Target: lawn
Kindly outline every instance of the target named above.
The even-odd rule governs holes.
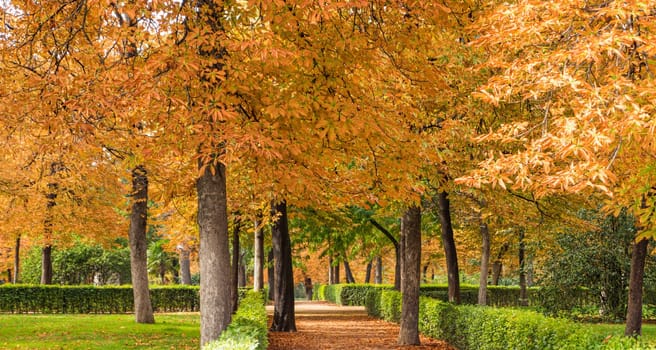
[[[0,348],[5,349],[177,349],[198,349],[200,334],[200,318],[198,313],[182,313],[178,314],[155,314],[156,323],[152,325],[136,324],[132,315],[0,315]]]
[[[620,336],[624,334],[625,324],[609,324],[601,323],[599,324],[586,324],[585,327],[589,327],[596,333],[606,336],[611,335],[616,336]],[[651,344],[656,344],[656,324],[647,324],[643,323],[642,330],[642,340]]]

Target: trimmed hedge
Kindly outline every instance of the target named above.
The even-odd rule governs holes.
[[[424,335],[443,340],[461,350],[550,349],[591,349],[614,350],[624,349],[653,350],[653,346],[643,344],[631,338],[613,337],[605,342],[601,335],[595,333],[583,325],[567,320],[548,317],[533,311],[520,309],[485,307],[470,305],[456,305],[422,295],[420,299],[419,320],[419,330]],[[345,295],[356,296],[365,295],[364,299],[352,297],[348,299],[352,306],[356,301],[365,306],[369,315],[398,323],[401,315],[401,293],[393,290],[388,286],[352,285],[325,286],[328,295],[338,294],[343,300]],[[428,286],[429,292],[440,291],[438,286]]]
[[[203,346],[203,350],[266,350],[268,345],[267,314],[265,308],[265,294],[260,292],[248,291],[240,302],[238,310],[232,317],[232,321],[228,327],[221,335],[219,340],[209,343]]]
[[[326,300],[335,303],[345,305],[364,305],[365,297],[369,290],[374,289],[385,289],[392,290],[392,285],[356,284],[337,284],[333,285],[320,285],[315,288],[314,300]],[[511,307],[520,306],[519,299],[520,291],[518,286],[488,286],[488,291],[487,296],[488,306],[507,307]],[[434,284],[420,286],[420,295],[444,301],[448,301],[448,288],[447,284],[432,285]],[[460,286],[461,300],[461,304],[469,304],[473,305],[477,304],[478,298],[478,285],[471,285],[463,284]],[[534,306],[540,308],[549,303],[548,296],[543,295],[538,288],[533,287],[528,289],[528,293],[530,306]],[[582,307],[595,305],[597,298],[585,289],[581,289],[570,298],[577,299],[576,306]],[[646,292],[645,295],[650,294]]]
[[[461,350],[476,349],[486,350],[507,349],[595,349],[601,347],[603,338],[579,325],[567,320],[550,318],[532,311],[474,306],[470,305],[456,306],[437,300],[423,297],[420,302],[420,331],[427,336],[442,339]]]
[[[0,286],[0,312],[17,313],[128,313],[133,312],[133,294],[131,286],[71,286],[49,285],[20,285],[6,284]],[[150,289],[153,310],[157,312],[199,311],[199,286],[155,286]]]
[[[360,284],[335,284],[333,285],[320,285],[316,288],[317,292],[313,296],[313,300],[323,300],[342,305],[348,305],[350,306],[355,305],[360,306],[365,304],[365,300],[370,290],[390,290],[393,288],[388,285]]]

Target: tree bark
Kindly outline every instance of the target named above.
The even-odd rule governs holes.
[[[21,236],[19,235],[16,239],[14,253],[14,267],[12,283],[15,284],[19,282],[20,270],[20,244]]]
[[[642,325],[642,301],[644,270],[647,255],[648,239],[643,239],[633,244],[631,259],[631,265],[629,285],[628,302],[625,331],[625,336],[640,336]]]
[[[198,206],[198,221],[200,237],[200,271],[201,275],[200,298],[201,324],[201,347],[211,341],[218,339],[221,333],[230,324],[232,306],[230,291],[230,264],[226,185],[226,172],[224,164],[218,162],[214,164],[208,164],[197,182]]]
[[[459,273],[457,255],[451,222],[450,205],[447,192],[441,191],[438,196],[439,215],[441,224],[441,236],[446,258],[448,277],[448,297],[449,301],[458,304],[460,303],[460,296]]]
[[[489,266],[490,244],[490,240],[489,229],[487,223],[481,218],[479,213],[479,222],[482,245],[481,252],[480,278],[479,282],[478,299],[478,305],[487,305],[487,290],[488,274]]]
[[[180,249],[179,256],[180,274],[181,280],[181,284],[186,285],[191,285],[190,259],[190,251],[186,247],[182,247],[184,248]]]
[[[416,206],[411,206],[403,216],[402,221],[401,235],[404,246],[402,294],[402,313],[400,323],[400,329],[398,341],[398,345],[420,345],[419,332],[418,328],[419,312],[420,263],[421,259],[421,214],[420,209]]]
[[[395,252],[395,266],[394,285],[394,289],[400,290],[401,284],[401,258],[399,242],[397,241],[391,233],[376,221],[373,219],[369,219],[370,223],[386,236],[391,242],[394,246]],[[382,272],[381,274],[381,284],[382,282]]]
[[[239,273],[240,247],[240,242],[239,233],[241,224],[239,219],[235,219],[233,222],[232,252],[231,275],[231,288],[232,310],[233,313],[237,311],[239,299],[238,291]]]
[[[57,193],[59,186],[57,183],[48,183],[48,192],[46,195],[46,211],[44,225],[44,237],[46,244],[42,249],[42,256],[41,283],[47,285],[52,284],[53,275],[52,258],[52,248],[51,243],[53,231],[53,209],[56,204]],[[54,175],[60,171],[61,166],[59,163],[53,162],[51,166],[50,176]]]
[[[399,278],[399,291],[403,291],[404,290],[404,286],[405,280],[404,282],[405,272],[404,266],[405,262],[405,235],[401,232],[399,239],[399,267],[400,271]],[[401,222],[403,219],[402,217]]]
[[[502,258],[509,248],[509,247],[508,243],[505,243],[500,249],[494,262],[492,266],[492,285],[498,285],[499,283],[499,279],[502,274],[502,271],[503,265],[501,261]]]
[[[260,291],[264,286],[263,270],[264,264],[264,240],[263,231],[261,227],[261,218],[258,217],[254,223],[255,228],[254,237],[254,269],[253,273],[254,275],[253,282],[254,286],[253,287],[255,291]]]
[[[356,282],[352,273],[352,271],[348,262],[348,260],[344,259],[344,269],[345,273],[346,283],[356,283]]]
[[[372,281],[371,280],[372,262],[373,261],[369,260],[366,265],[365,279],[363,283],[368,284]]]
[[[238,287],[241,288],[247,287],[246,286],[247,279],[246,274],[246,265],[244,261],[245,252],[244,254],[243,251],[240,255],[239,261],[238,282]]]
[[[284,200],[278,203],[272,203],[272,209],[271,214],[275,221],[272,227],[272,239],[274,255],[275,273],[274,312],[272,324],[270,330],[274,332],[296,332],[294,301],[294,285],[292,263],[291,241],[289,235],[286,203]]]
[[[268,295],[268,299],[270,300],[274,300],[275,273],[274,258],[273,248],[272,247],[269,251],[268,256],[268,267],[267,271],[268,279],[268,288],[269,286]]]
[[[329,255],[328,262],[329,263],[328,268],[329,266],[328,273],[328,284],[330,285],[334,284],[334,276],[333,259],[332,255]]]
[[[374,283],[378,284],[382,284],[383,276],[383,268],[382,259],[379,255],[376,258],[376,266],[375,270]]]
[[[148,191],[148,183],[147,172],[143,166],[137,166],[132,171],[132,204],[130,218],[129,239],[131,266],[131,273],[134,301],[135,319],[137,323],[155,323],[150,297],[148,282],[147,253],[147,213]]]
[[[48,245],[42,248],[42,260],[41,279],[40,283],[47,285],[52,284],[53,273],[52,264],[52,246]]]
[[[527,284],[526,282],[525,243],[525,233],[523,228],[519,228],[519,273],[520,295],[519,302],[520,306],[528,306]]]
[[[330,268],[329,284],[339,284],[340,282],[340,266],[339,262],[335,262],[335,261],[331,256],[329,260]]]

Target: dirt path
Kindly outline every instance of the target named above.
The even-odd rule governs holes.
[[[296,325],[299,332],[289,333],[269,333],[269,345],[268,350],[309,350],[332,349],[404,349],[421,350],[425,349],[446,350],[456,350],[442,341],[421,337],[421,346],[396,346],[399,329],[398,325],[380,320],[367,316],[364,307],[355,307],[339,306],[323,302],[296,301]],[[268,305],[267,309],[271,318],[272,307]]]

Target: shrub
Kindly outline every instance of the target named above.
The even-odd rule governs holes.
[[[326,285],[324,291],[324,300],[334,303],[339,304],[341,304],[341,300],[340,296],[343,285],[339,284],[334,284],[332,285]]]
[[[374,317],[382,318],[381,311],[381,299],[382,289],[369,289],[365,298],[365,306],[368,314]]]
[[[630,337],[610,337],[605,343],[602,349],[605,350],[625,350],[629,349],[634,350],[656,350],[656,346],[648,344],[643,343],[638,339]]]
[[[267,328],[267,316],[265,308],[265,301],[264,294],[260,292],[247,291],[241,301],[238,310],[232,317],[232,321],[228,327],[221,335],[219,340],[206,344],[202,350],[264,350],[268,347]]]
[[[504,309],[466,305],[455,305],[431,298],[421,297],[420,302],[419,327],[421,332],[428,336],[444,340],[461,350],[544,349],[598,349],[602,347],[602,340],[600,336],[570,321],[546,317],[536,312],[517,309]],[[400,320],[401,293],[394,291],[372,289],[366,297],[367,310],[372,310],[386,320],[396,322]],[[374,304],[379,297],[378,309]],[[371,312],[372,317],[377,315]]]
[[[393,290],[382,290],[380,298],[380,315],[384,320],[397,323],[400,321],[401,315],[401,303],[402,295],[400,292]]]

